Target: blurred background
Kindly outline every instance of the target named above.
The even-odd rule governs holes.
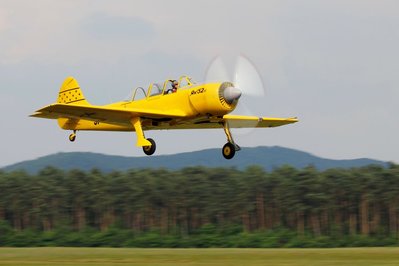
[[[258,166],[253,166],[240,171],[233,168],[216,168],[192,167],[173,171],[161,169],[134,170],[106,173],[94,169],[90,171],[72,170],[66,172],[49,167],[42,170],[35,176],[18,171],[8,173],[0,172],[0,246],[53,246],[160,247],[338,247],[365,246],[387,246],[398,245],[399,166],[393,164],[386,167],[372,165],[344,170],[336,168],[320,171],[311,166],[301,169],[285,166],[267,172]]]
[[[128,156],[142,156],[141,149],[135,148],[135,133],[79,132],[79,140],[72,145],[67,139],[69,133],[58,129],[55,121],[27,118],[35,110],[55,101],[60,86],[65,77],[73,76],[78,80],[87,99],[93,104],[104,104],[123,99],[137,86],[146,86],[152,82],[189,74],[196,81],[203,81],[210,62],[217,56],[222,56],[230,68],[238,54],[245,55],[257,67],[265,87],[265,98],[251,99],[252,112],[265,116],[287,117],[298,116],[300,123],[271,130],[235,131],[237,143],[244,147],[277,145],[302,150],[331,159],[372,158],[384,161],[398,162],[398,89],[399,3],[393,0],[281,1],[166,1],[100,1],[0,0],[0,143],[1,147],[0,166],[59,152],[85,151]],[[311,166],[300,169],[282,165],[267,172],[261,165],[239,169],[232,167],[217,168],[189,167],[176,170],[154,169],[103,172],[99,170],[62,170],[49,166],[36,173],[0,170],[0,246],[122,246],[137,247],[326,247],[398,245],[399,215],[399,165],[392,163],[385,166],[372,165],[346,169],[336,168],[321,170]],[[226,141],[222,130],[202,131],[172,131],[150,132],[146,135],[157,140],[157,153],[161,155],[219,147]]]

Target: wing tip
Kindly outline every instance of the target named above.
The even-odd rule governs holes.
[[[43,113],[39,111],[35,111],[35,112],[29,115],[29,117],[34,117],[42,114]]]

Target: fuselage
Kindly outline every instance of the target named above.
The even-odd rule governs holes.
[[[239,96],[232,101],[227,101],[224,92],[234,85],[228,82],[217,83],[195,84],[185,86],[178,88],[176,92],[169,92],[166,83],[162,88],[156,87],[152,83],[147,91],[145,97],[140,99],[131,99],[110,104],[101,107],[115,109],[153,111],[157,113],[177,114],[169,117],[162,116],[158,117],[154,116],[146,117],[141,117],[143,130],[159,129],[184,128],[184,124],[189,121],[191,125],[193,121],[200,122],[213,117],[220,117],[233,111],[237,104]],[[75,119],[59,118],[58,122],[61,128],[69,130],[134,131],[134,128],[129,120],[116,123],[109,123],[106,121],[97,121],[82,119]],[[136,96],[137,88],[133,96]]]

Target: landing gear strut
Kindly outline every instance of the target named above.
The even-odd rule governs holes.
[[[132,124],[135,130],[137,137],[137,141],[136,145],[140,147],[142,147],[143,151],[146,155],[153,155],[156,149],[156,145],[154,140],[150,138],[146,139],[142,128],[141,121],[140,117],[133,117],[131,120],[131,124]]]
[[[72,142],[74,142],[76,138],[76,130],[74,130],[73,133],[72,132],[69,136],[69,140]]]
[[[234,156],[236,151],[238,151],[241,149],[234,141],[228,125],[228,123],[227,121],[223,123],[223,125],[224,131],[227,137],[228,142],[223,146],[222,151],[223,157],[226,159],[232,159]]]

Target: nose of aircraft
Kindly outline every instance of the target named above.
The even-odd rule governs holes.
[[[240,89],[233,87],[228,87],[224,90],[223,95],[224,99],[229,103],[233,102],[234,100],[238,100],[240,97],[242,93]]]

